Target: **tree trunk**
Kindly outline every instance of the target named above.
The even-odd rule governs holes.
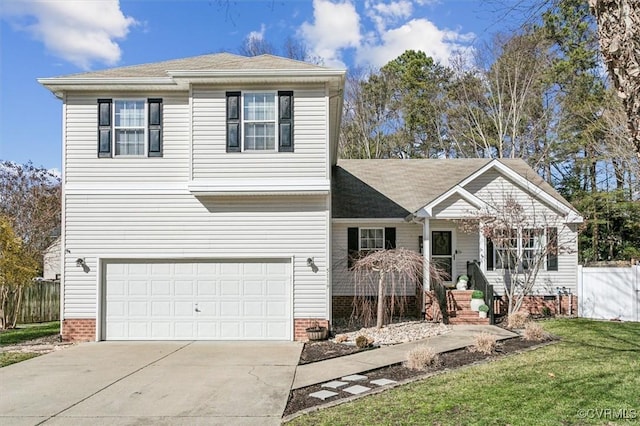
[[[385,274],[382,270],[379,275],[378,292],[377,314],[377,318],[376,327],[378,329],[382,328],[384,321],[384,307],[385,285]]]
[[[630,133],[630,141],[640,159],[640,30],[640,3],[636,0],[589,0],[589,5],[598,22],[598,31],[601,50],[610,76],[624,106],[627,117],[627,127]]]

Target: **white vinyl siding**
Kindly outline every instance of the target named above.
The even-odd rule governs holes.
[[[187,192],[171,194],[166,193],[148,194],[123,191],[119,194],[67,193],[65,226],[67,254],[64,259],[65,271],[64,309],[66,318],[96,318],[97,259],[203,259],[294,258],[293,271],[295,287],[293,291],[293,313],[295,318],[323,318],[327,317],[327,233],[330,227],[327,196],[197,198]],[[79,257],[85,258],[89,271],[85,273],[74,261]],[[313,257],[319,271],[313,272],[305,260]]]
[[[332,261],[333,275],[332,279],[333,283],[333,296],[348,296],[354,294],[354,288],[353,273],[348,270],[347,258],[348,244],[348,227],[372,228],[396,227],[396,248],[404,248],[415,251],[419,251],[419,236],[422,235],[422,226],[417,224],[409,223],[403,221],[393,222],[377,222],[374,220],[363,219],[362,222],[353,222],[349,223],[339,222],[333,222],[331,231],[332,235]],[[410,295],[414,295],[413,290]]]
[[[478,209],[456,194],[455,194],[433,208],[433,217],[445,219],[448,218],[459,218],[467,216],[471,213],[478,211]]]
[[[327,105],[324,87],[314,89],[295,87],[279,87],[283,90],[293,90],[294,108],[294,152],[256,151],[236,152],[228,153],[226,147],[226,91],[222,89],[214,89],[195,86],[193,90],[193,177],[195,181],[202,179],[234,178],[253,179],[318,178],[328,179],[327,170],[328,152]]]
[[[67,94],[65,107],[66,115],[65,150],[64,155],[65,179],[68,184],[99,183],[109,184],[114,183],[157,182],[186,182],[189,178],[189,104],[188,93],[115,93],[85,94]],[[97,134],[98,112],[97,99],[102,98],[111,98],[146,99],[150,97],[163,99],[163,156],[153,158],[133,156],[124,156],[112,158],[98,158],[97,151],[98,147]]]

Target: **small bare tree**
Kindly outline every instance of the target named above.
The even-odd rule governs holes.
[[[377,302],[376,319],[376,327],[380,328],[392,320],[394,309],[398,306],[398,315],[402,316],[407,308],[407,294],[415,294],[416,290],[422,288],[423,268],[423,257],[419,253],[403,248],[374,251],[355,261],[353,268],[354,274],[355,296],[355,314],[360,317],[368,325],[373,317],[373,304]],[[429,264],[429,271],[432,281],[443,282],[443,272]],[[378,297],[376,302],[370,296],[377,292]]]
[[[508,304],[508,315],[517,312],[522,306],[526,296],[531,294],[540,271],[544,269],[548,256],[569,252],[573,249],[568,245],[559,244],[557,224],[550,220],[540,211],[536,211],[535,205],[524,207],[512,194],[505,194],[503,200],[478,212],[471,214],[469,218],[456,221],[463,232],[472,233],[479,233],[489,240],[495,253],[494,268],[502,271],[502,284]]]

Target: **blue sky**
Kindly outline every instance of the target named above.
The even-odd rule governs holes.
[[[287,37],[304,41],[313,54],[323,59],[326,66],[377,68],[409,48],[423,50],[441,62],[446,62],[455,51],[472,54],[475,45],[498,29],[501,24],[482,0],[373,0],[359,1],[337,0],[270,0],[266,1],[216,0],[157,1],[147,0],[3,0],[0,5],[0,159],[23,163],[31,160],[36,165],[54,169],[61,169],[61,102],[37,83],[36,79],[80,72],[226,51],[236,53],[246,37],[263,38],[279,49]]]

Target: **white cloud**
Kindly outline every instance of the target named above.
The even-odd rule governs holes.
[[[247,40],[252,40],[263,41],[265,36],[266,28],[265,24],[261,24],[261,28],[260,31],[251,31],[247,36]]]
[[[121,55],[120,45],[115,41],[125,39],[131,27],[137,24],[136,19],[124,15],[117,0],[89,1],[76,0],[56,1],[31,0],[27,1],[9,1],[4,4],[4,14],[12,18],[12,24],[18,28],[28,32],[41,41],[51,53],[84,69],[88,69],[94,61],[114,66],[120,59]]]
[[[298,31],[315,55],[323,58],[328,66],[344,66],[342,58],[347,49],[354,49],[356,65],[380,67],[409,49],[421,50],[443,64],[447,64],[453,53],[470,54],[472,50],[471,43],[476,36],[472,33],[461,33],[457,31],[439,28],[431,21],[425,17],[417,16],[416,7],[431,4],[436,0],[416,0],[412,2],[408,0],[367,0],[363,5],[364,12],[360,15],[354,3],[343,0],[335,3],[330,0],[314,0],[314,19],[312,23],[304,22]],[[365,30],[362,21],[370,21],[369,29]]]
[[[442,30],[430,21],[426,19],[413,19],[396,28],[392,28],[379,33],[377,38],[369,41],[361,46],[357,52],[356,61],[361,65],[368,64],[378,68],[402,54],[406,50],[410,49],[423,51],[440,63],[447,64],[452,54],[457,51],[464,52],[469,50],[468,42],[473,38],[473,34],[461,34],[454,31]]]
[[[323,58],[327,66],[344,67],[341,56],[342,49],[359,47],[360,41],[360,18],[353,3],[346,1],[334,3],[328,0],[314,0],[313,4],[314,10],[314,23],[304,22],[298,31],[312,51],[313,55]]]

